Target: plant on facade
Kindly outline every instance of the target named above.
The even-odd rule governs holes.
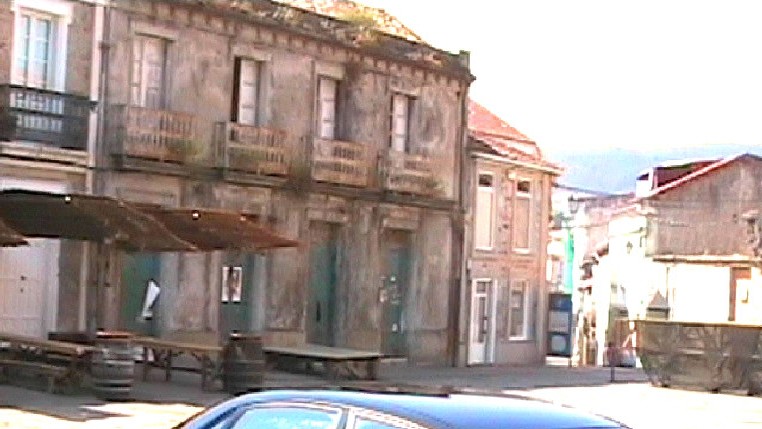
[[[290,164],[289,171],[288,180],[286,184],[286,188],[299,195],[303,195],[308,193],[312,182],[312,167],[310,163],[305,160],[295,160]]]
[[[354,38],[354,42],[362,44],[371,44],[378,41],[378,31],[381,31],[380,26],[375,16],[372,12],[358,9],[354,9],[343,13],[338,16],[339,19],[346,21],[357,27],[359,31]]]
[[[424,181],[424,188],[427,193],[433,196],[441,196],[445,190],[445,186],[443,182],[438,178],[433,175],[429,177]]]
[[[258,150],[255,148],[231,148],[228,155],[229,166],[233,168],[249,171],[255,171],[259,170],[261,164],[268,160],[266,151],[262,150]]]
[[[195,139],[172,139],[167,144],[167,157],[169,160],[186,163],[198,164],[203,162],[206,158],[208,147],[202,141]]]

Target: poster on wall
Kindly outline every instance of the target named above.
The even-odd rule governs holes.
[[[549,299],[548,328],[548,340],[547,355],[552,356],[566,357],[570,358],[572,355],[572,315],[572,298],[571,294],[563,293],[551,293]]]
[[[221,296],[221,302],[226,303],[230,302],[235,303],[241,302],[242,290],[242,266],[223,266]]]

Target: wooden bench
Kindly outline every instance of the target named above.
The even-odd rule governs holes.
[[[58,341],[54,341],[6,333],[0,333],[0,366],[4,379],[9,380],[19,375],[31,374],[48,378],[48,391],[55,391],[66,385],[76,387],[80,384],[88,367],[88,360],[94,348],[89,346]]]
[[[197,370],[201,375],[202,389],[208,390],[211,382],[220,375],[220,359],[223,348],[219,346],[172,341],[150,337],[136,337],[132,343],[143,348],[143,380],[147,380],[151,367],[161,367],[165,372],[165,381],[171,381],[171,370],[176,369],[194,370],[186,368],[179,368],[173,365],[173,358],[184,354],[195,358],[201,367]],[[152,353],[153,361],[149,358]]]
[[[63,386],[70,374],[67,368],[59,366],[47,364],[43,362],[25,361],[9,359],[0,359],[0,373],[4,382],[6,382],[11,379],[11,371],[15,374],[31,373],[32,375],[45,377],[47,380],[47,392],[52,393],[57,392]]]
[[[373,380],[377,380],[380,360],[383,355],[379,353],[311,344],[307,344],[297,347],[265,346],[264,349],[268,362],[285,364],[280,367],[285,370],[295,370],[299,363],[308,365],[318,363],[325,367],[325,371],[329,378],[334,379],[338,378],[343,374],[347,378]]]

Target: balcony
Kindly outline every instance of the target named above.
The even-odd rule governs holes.
[[[369,157],[369,150],[367,145],[361,143],[315,138],[313,142],[312,171],[312,177],[315,181],[359,187],[368,187]]]
[[[381,156],[380,163],[380,170],[382,174],[382,181],[384,189],[396,192],[428,196],[433,196],[439,192],[440,184],[436,178],[434,172],[434,162],[428,156],[417,154],[412,154],[389,149]]]
[[[111,106],[108,121],[112,136],[112,154],[117,155],[154,161],[184,164],[204,164],[209,162],[211,152],[211,145],[206,145],[198,139],[196,116],[191,114],[158,109],[123,105]]]
[[[284,176],[288,174],[289,162],[288,149],[294,150],[288,147],[289,134],[285,131],[234,123],[219,123],[217,136],[221,136],[220,146],[222,150],[223,167],[229,170],[265,176]]]
[[[92,102],[86,97],[46,90],[6,84],[0,86],[0,140],[9,141],[26,141],[40,143],[49,147],[82,151],[87,149],[89,118]]]

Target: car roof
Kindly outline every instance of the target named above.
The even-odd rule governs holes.
[[[404,417],[420,424],[437,427],[464,428],[511,428],[536,429],[621,428],[615,421],[568,408],[522,397],[490,394],[456,393],[438,395],[397,393],[375,393],[341,390],[307,390],[274,390],[243,395],[230,402],[230,406],[235,407],[271,402],[316,402],[364,408]]]

